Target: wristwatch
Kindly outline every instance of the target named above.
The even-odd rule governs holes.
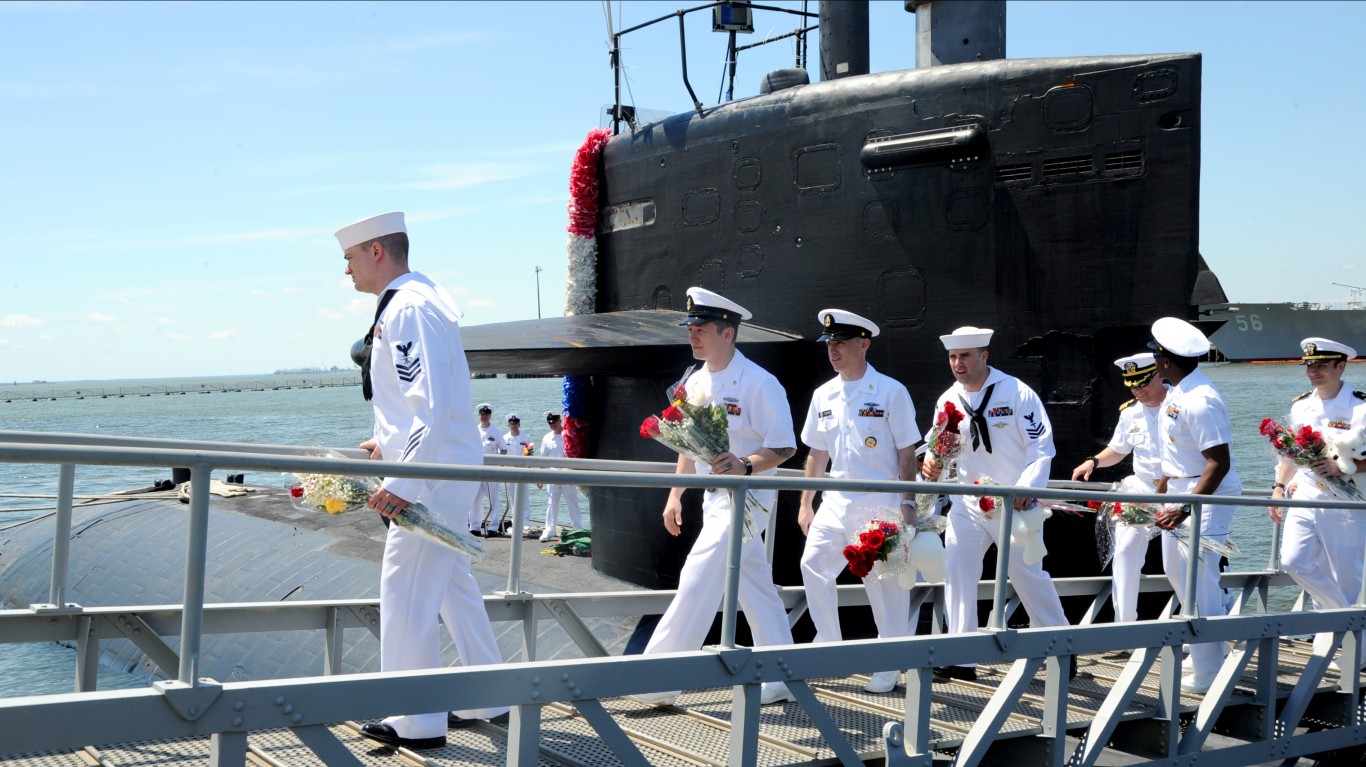
[[[744,464],[745,468],[744,474],[748,476],[753,474],[753,466],[751,460],[747,457],[743,457],[739,460]]]

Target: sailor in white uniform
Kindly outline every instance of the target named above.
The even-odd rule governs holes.
[[[408,239],[402,213],[389,213],[350,224],[335,233],[357,290],[382,296],[371,331],[368,377],[373,395],[374,435],[362,445],[384,461],[480,465],[482,458],[473,422],[463,404],[469,401],[469,372],[457,322],[462,314],[446,291],[427,277],[408,270]],[[467,555],[391,524],[387,533],[380,580],[381,670],[388,672],[441,667],[438,614],[443,618],[465,665],[500,663],[502,659]],[[472,483],[388,477],[373,494],[368,505],[390,519],[411,503],[419,503],[448,524],[458,524],[469,508],[476,488]],[[506,708],[451,713],[443,712],[389,717],[363,727],[364,736],[393,747],[432,748],[444,746],[447,727],[506,713]]]
[[[1114,364],[1121,370],[1124,384],[1135,396],[1120,406],[1120,419],[1107,446],[1093,457],[1088,458],[1075,468],[1072,475],[1073,480],[1089,480],[1094,469],[1116,465],[1129,455],[1133,456],[1133,475],[1149,493],[1155,491],[1162,472],[1157,420],[1166,391],[1166,384],[1156,374],[1156,362],[1152,353],[1145,352],[1116,360]],[[1148,526],[1132,526],[1120,521],[1115,525],[1112,567],[1114,611],[1117,623],[1137,620],[1138,586],[1152,531]]]
[[[527,434],[520,432],[520,416],[516,413],[509,413],[506,419],[509,431],[500,436],[501,453],[510,455],[529,456],[534,454],[535,441]],[[514,485],[505,483],[507,508],[512,508],[513,500]],[[523,535],[530,534],[532,529],[530,515],[524,520]]]
[[[1167,493],[1237,496],[1242,490],[1231,448],[1232,427],[1227,406],[1210,381],[1198,368],[1198,358],[1210,350],[1210,342],[1197,328],[1182,320],[1166,316],[1152,324],[1153,348],[1159,376],[1171,384],[1158,418],[1163,472],[1157,491]],[[1202,617],[1226,615],[1220,579],[1220,558],[1211,554],[1197,558],[1196,608]],[[1192,643],[1189,662],[1192,673],[1182,678],[1183,692],[1207,693],[1222,662],[1223,642]],[[1185,590],[1189,542],[1166,533],[1162,537],[1163,567],[1179,599]],[[1231,505],[1201,505],[1201,537],[1220,543],[1227,540],[1235,507]],[[1178,504],[1166,504],[1156,517],[1159,525],[1170,529],[1184,522],[1190,512]]]
[[[810,450],[804,469],[807,477],[829,476],[842,479],[915,480],[917,470],[915,448],[921,437],[907,387],[874,369],[866,360],[867,350],[880,331],[875,322],[840,309],[824,309],[816,315],[825,332],[817,340],[826,344],[828,357],[837,376],[815,390],[800,437]],[[874,518],[901,524],[908,518],[914,523],[914,494],[823,492],[819,511],[814,506],[816,491],[803,491],[798,522],[807,538],[800,562],[809,613],[817,630],[815,642],[841,641],[836,580],[845,567],[844,547],[858,542],[858,534]],[[879,578],[874,574],[862,579],[880,639],[910,635],[909,592],[894,578]],[[868,692],[883,693],[894,689],[900,670],[885,670],[874,673],[866,687]]]
[[[498,522],[499,502],[501,483],[493,482],[483,482],[478,484],[478,488],[469,513],[469,530],[480,531],[486,518],[495,526]],[[482,455],[496,455],[502,453],[502,433],[491,424],[492,406],[488,403],[479,403],[476,408],[479,418],[478,430]],[[484,503],[488,504],[487,510]]]
[[[1038,396],[1028,385],[987,365],[992,330],[965,326],[939,338],[948,352],[950,368],[957,382],[936,401],[936,414],[950,401],[965,414],[959,428],[964,448],[957,464],[959,482],[970,485],[984,476],[1006,486],[1045,487],[1055,452],[1050,421]],[[982,572],[982,559],[989,547],[998,540],[999,520],[966,502],[963,496],[953,496],[946,538],[945,600],[949,633],[975,632],[978,628],[978,585]],[[1036,628],[1068,625],[1055,585],[1040,563],[1025,564],[1020,546],[1012,546],[1007,574]],[[976,679],[975,664],[935,668],[935,679]],[[942,469],[930,455],[922,468],[927,479],[936,480]],[[1032,505],[1033,498],[1016,497],[1016,510]]]
[[[772,475],[779,464],[796,453],[796,440],[784,389],[774,376],[746,358],[734,345],[740,322],[751,318],[751,312],[714,292],[695,287],[689,289],[686,324],[694,357],[705,364],[684,382],[690,402],[721,405],[728,413],[730,450],[717,456],[710,466],[679,456],[676,472],[680,474]],[[648,654],[688,651],[700,648],[723,600],[729,536],[742,532],[731,530],[731,493],[715,489],[704,494],[702,528],[680,572],[677,594],[660,620],[644,652]],[[757,535],[743,543],[738,601],[757,645],[785,645],[793,642],[784,606],[777,591],[761,537]],[[675,537],[682,532],[682,488],[671,489],[663,514],[665,529]],[[777,498],[774,490],[751,491],[765,511],[752,513],[754,530],[765,531]],[[760,701],[765,704],[795,699],[784,683],[764,683]],[[677,691],[633,696],[649,703],[673,704]]]
[[[558,513],[562,499],[570,514],[571,529],[582,529],[582,521],[577,488],[572,485],[550,484],[547,489],[548,503],[545,515],[545,528],[540,538],[540,542],[548,542],[558,534]],[[563,429],[561,412],[552,410],[545,413],[548,427],[552,430],[541,439],[540,455],[545,457],[565,458],[562,433]]]
[[[1366,546],[1366,525],[1361,512],[1330,508],[1270,509],[1273,521],[1284,524],[1281,552],[1281,565],[1322,609],[1346,608],[1356,602],[1360,590]],[[1348,361],[1356,357],[1356,350],[1345,344],[1316,336],[1302,340],[1302,364],[1313,389],[1293,399],[1289,427],[1295,430],[1308,426],[1320,433],[1327,444],[1351,429],[1366,427],[1366,392],[1354,390],[1342,380]],[[1296,500],[1343,500],[1323,478],[1343,475],[1335,460],[1325,459],[1308,466],[1299,466],[1284,458],[1277,466],[1271,497],[1286,497],[1287,486],[1293,490],[1289,496]],[[1366,461],[1356,463],[1357,471],[1366,470]],[[1343,479],[1355,481],[1350,474]]]

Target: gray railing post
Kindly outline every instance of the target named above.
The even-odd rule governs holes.
[[[52,608],[59,609],[65,607],[69,558],[74,490],[74,464],[60,464],[58,498],[54,523],[54,536],[52,550],[52,564],[49,594],[49,604]]]
[[[1290,509],[1282,508],[1282,523],[1273,523],[1273,528],[1267,570],[1273,572],[1278,572],[1280,569],[1279,554],[1280,546],[1283,534],[1284,514]]]
[[[1006,617],[1004,613],[1006,602],[1006,590],[1008,579],[1008,569],[1011,552],[1011,534],[1014,512],[1014,495],[1004,495],[1002,499],[1002,506],[999,524],[997,545],[998,553],[993,591],[993,604],[989,624],[992,629],[1003,630],[1006,626]]]
[[[726,579],[723,601],[722,623],[720,644],[724,647],[732,649],[735,645],[735,640],[738,604],[738,592],[741,570],[741,560],[746,509],[745,500],[748,490],[746,485],[728,491],[732,505],[728,543]]]
[[[204,461],[191,468],[190,524],[188,533],[184,596],[182,619],[180,657],[178,681],[191,687],[198,686],[198,673],[202,631],[207,552],[209,494],[212,466]]]
[[[508,483],[512,508],[512,527],[508,532],[510,547],[509,568],[507,586],[507,593],[515,594],[520,591],[521,545],[523,534],[523,527],[526,514],[526,506],[527,488],[524,482]]]
[[[1192,504],[1191,523],[1191,528],[1184,593],[1182,599],[1182,616],[1189,618],[1197,618],[1201,616],[1196,596],[1197,591],[1201,528],[1202,504]]]

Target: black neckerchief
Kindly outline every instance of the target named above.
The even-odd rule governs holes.
[[[980,443],[988,454],[992,453],[989,428],[984,414],[979,410],[975,410],[970,406],[967,398],[960,394],[960,400],[970,420],[970,433],[972,441],[972,450],[976,450]],[[981,402],[981,409],[987,407],[995,385],[993,382],[984,392]]]
[[[373,395],[370,366],[372,351],[373,338],[377,328],[380,316],[396,292],[396,289],[389,289],[380,298],[372,324],[368,333],[352,347],[351,354],[352,359],[360,366],[362,379],[362,389],[364,398],[367,402],[372,399]]]

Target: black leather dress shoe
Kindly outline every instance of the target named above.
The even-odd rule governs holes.
[[[944,682],[952,680],[973,681],[977,681],[977,675],[975,667],[961,666],[951,666],[935,667],[933,670],[934,681],[940,682]]]
[[[510,716],[508,712],[504,713],[486,720],[475,718],[467,718],[461,717],[453,713],[448,713],[448,729],[456,729],[467,728],[486,721],[491,724],[503,727],[509,726]]]
[[[1068,677],[1070,681],[1076,678],[1078,670],[1077,656],[1073,655],[1074,656],[1068,656],[1069,660],[1069,664]]]
[[[446,739],[444,735],[430,738],[408,738],[400,737],[390,725],[379,723],[365,724],[360,731],[363,736],[391,748],[397,748],[401,747],[413,750],[422,750],[440,748],[446,746]]]

